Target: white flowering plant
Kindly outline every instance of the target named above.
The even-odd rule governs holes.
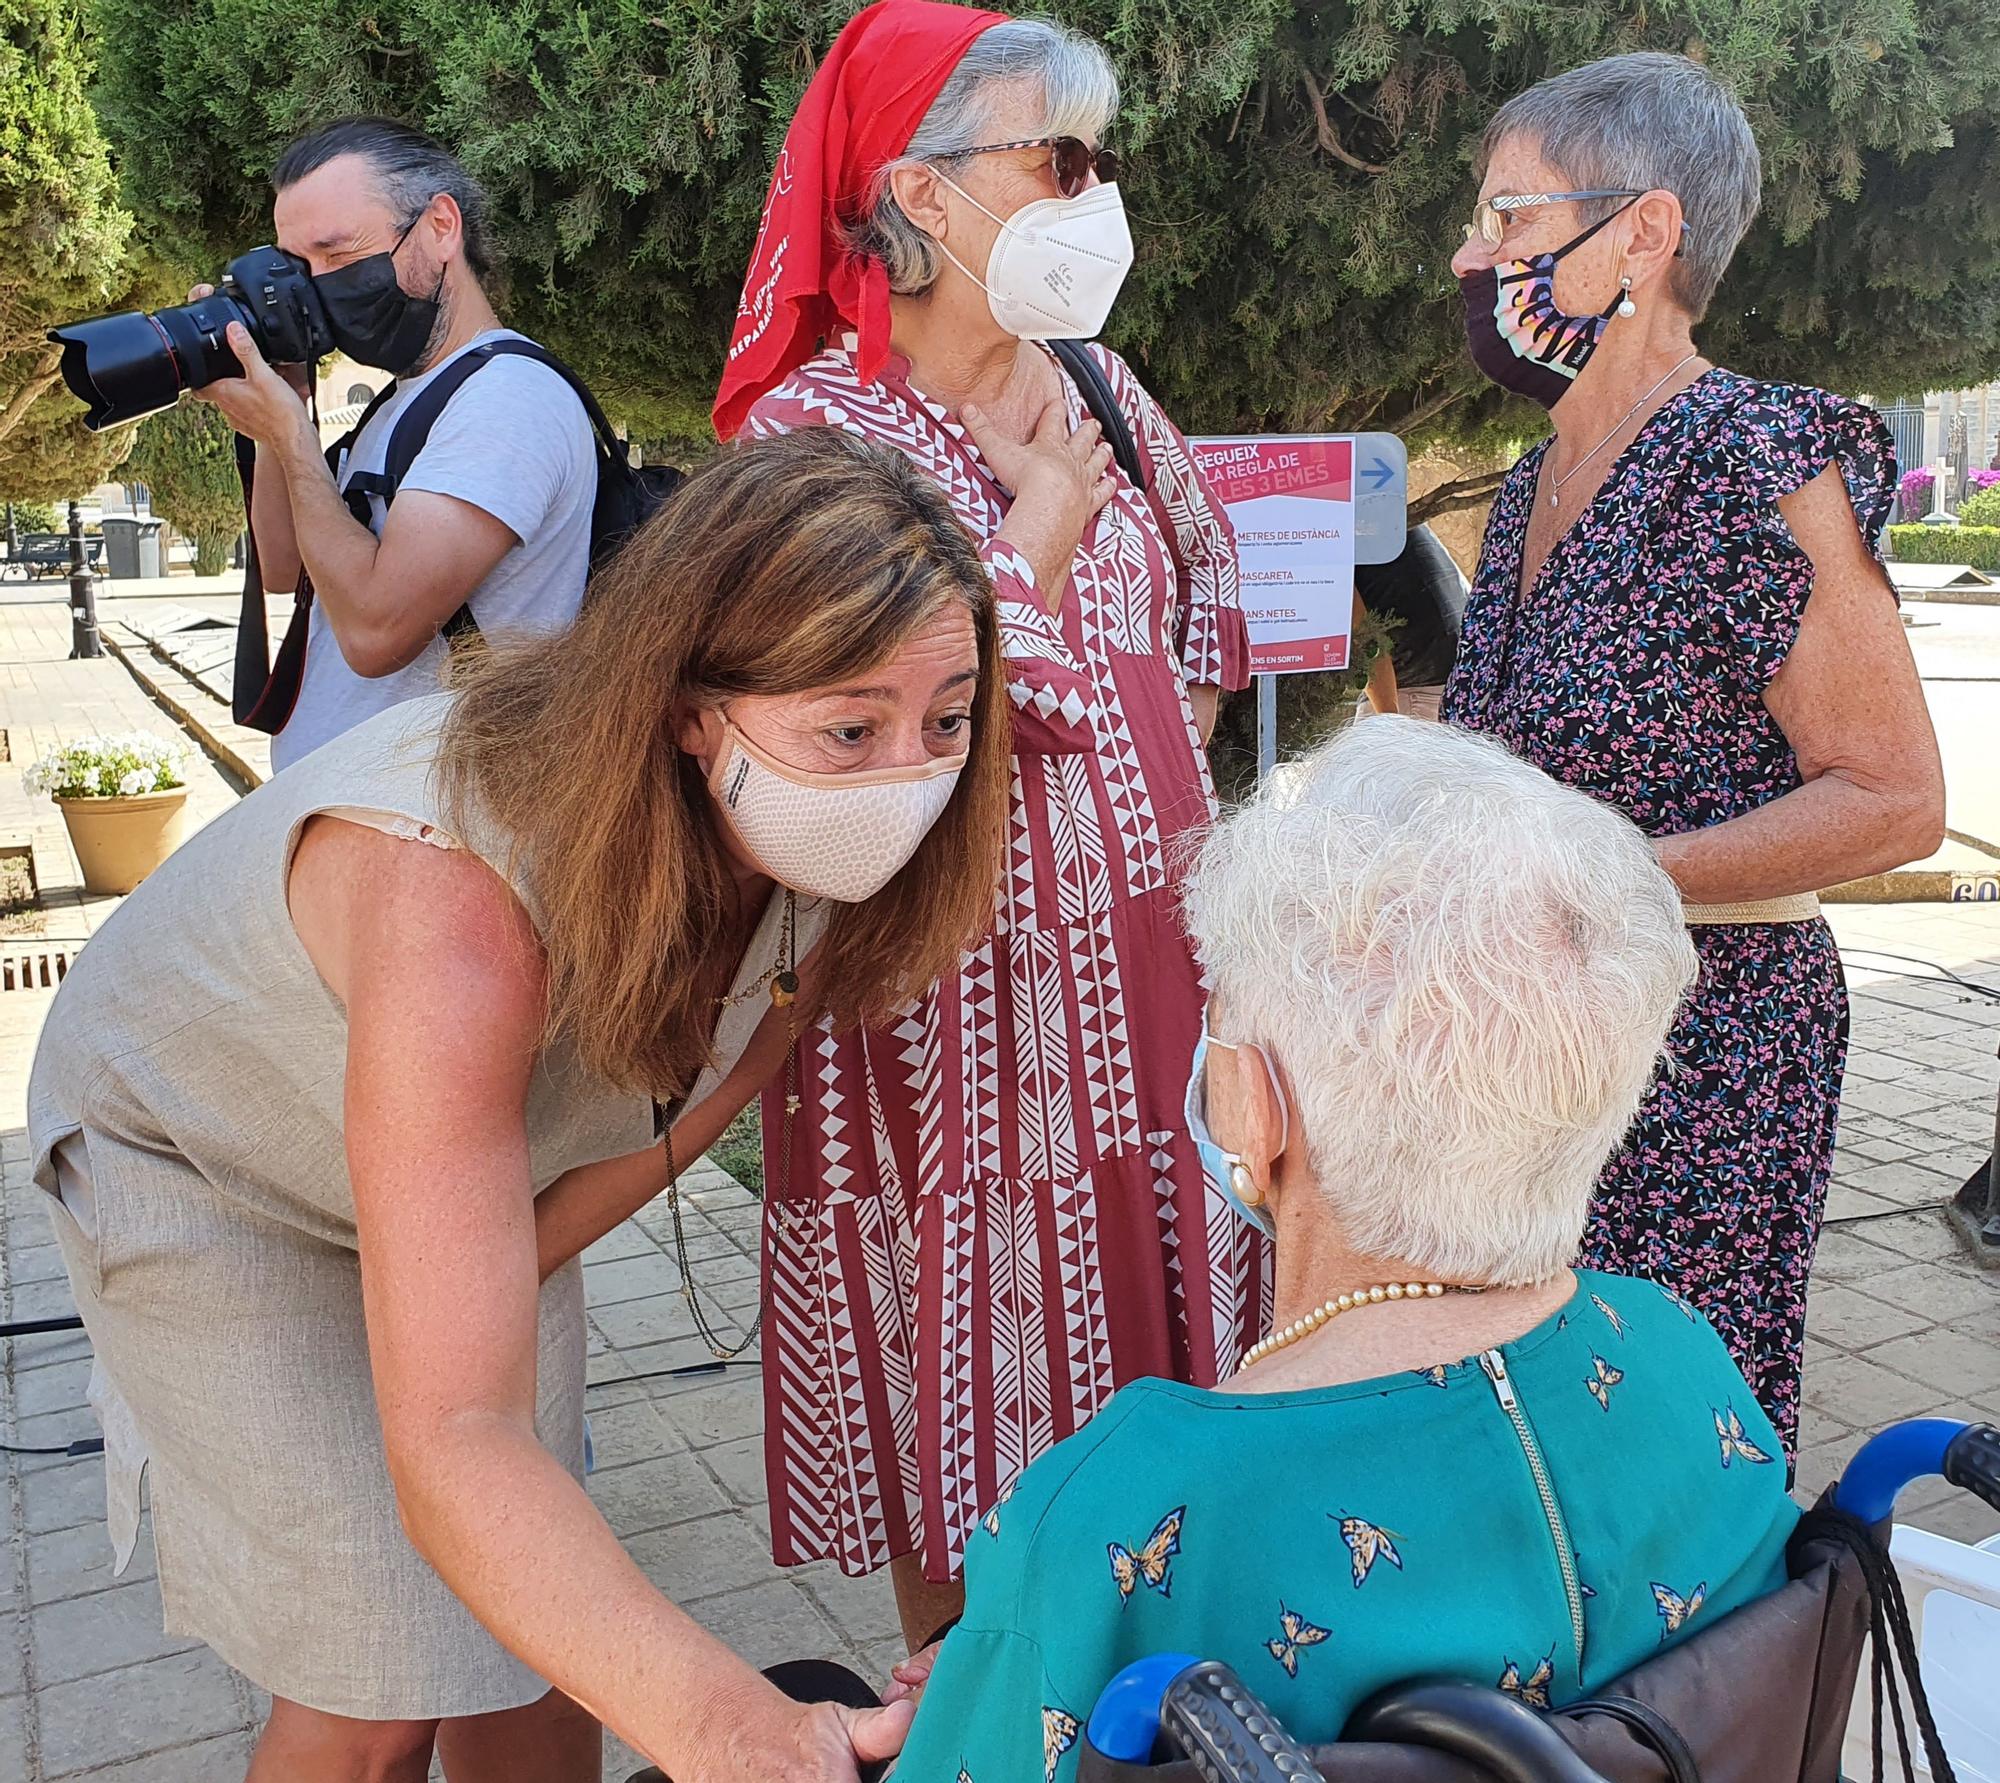
[[[184,786],[189,750],[185,744],[141,732],[103,736],[65,745],[35,761],[23,775],[28,792],[61,800],[100,797],[135,796]]]

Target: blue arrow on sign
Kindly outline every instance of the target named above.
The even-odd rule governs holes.
[[[1364,479],[1372,479],[1369,493],[1378,493],[1388,485],[1395,477],[1395,470],[1378,454],[1369,466],[1364,469],[1361,474]]]

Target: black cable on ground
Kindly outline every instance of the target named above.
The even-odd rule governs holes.
[[[67,1445],[48,1447],[32,1447],[0,1443],[0,1453],[28,1456],[61,1456],[73,1458],[103,1453],[104,1442],[101,1437],[78,1438]]]
[[[1891,969],[1863,965],[1862,970],[1884,971],[1889,975],[1921,982],[1948,983],[1975,995],[2000,1003],[2000,990],[1965,978],[1936,962],[1877,949],[1856,947],[1840,949],[1843,961],[1854,955],[1866,955],[1927,968],[1923,973],[1897,972]]]
[[[84,1323],[78,1315],[65,1316],[0,1323],[0,1339],[81,1329]]]

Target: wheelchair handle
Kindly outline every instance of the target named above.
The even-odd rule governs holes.
[[[1162,1728],[1179,1746],[1204,1783],[1324,1783],[1303,1747],[1288,1735],[1267,1708],[1226,1664],[1204,1661],[1183,1671],[1167,1688],[1161,1706]]]
[[[1834,1487],[1834,1507],[1872,1525],[1890,1518],[1897,1496],[1913,1479],[1939,1473],[1952,1483],[1970,1491],[1995,1508],[2000,1510],[2000,1429],[1953,1419],[1930,1418],[1906,1420],[1875,1434],[1858,1451]]]
[[[1091,1758],[1109,1760],[1120,1766],[1146,1766],[1163,1736],[1207,1783],[1319,1783],[1320,1773],[1262,1703],[1229,1666],[1183,1654],[1151,1655],[1124,1668],[1101,1693],[1086,1730],[1086,1776]]]
[[[1342,1732],[1342,1740],[1422,1746],[1456,1757],[1490,1774],[1499,1783],[1607,1783],[1607,1779],[1584,1760],[1535,1711],[1517,1699],[1495,1689],[1450,1680],[1394,1684],[1376,1692],[1355,1710]]]

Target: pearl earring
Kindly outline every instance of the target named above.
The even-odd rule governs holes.
[[[1630,318],[1636,314],[1636,306],[1630,294],[1632,281],[1628,275],[1620,278],[1621,290],[1623,294],[1616,310],[1617,315],[1624,318]]]
[[[1246,1207],[1260,1207],[1265,1199],[1263,1191],[1245,1165],[1239,1161],[1230,1166],[1231,1188]]]

